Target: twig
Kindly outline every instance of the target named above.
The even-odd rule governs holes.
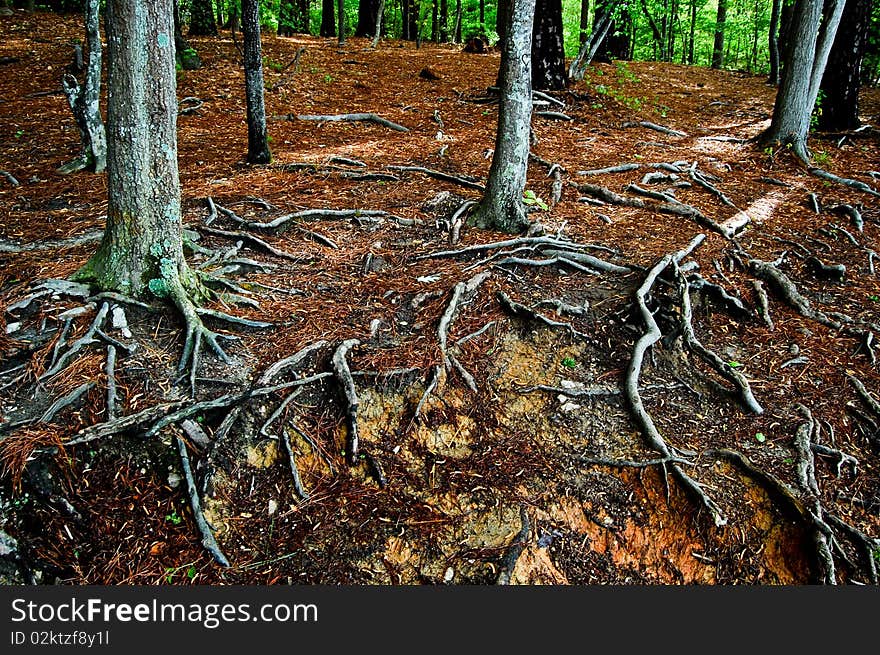
[[[496,583],[498,585],[509,585],[516,565],[528,541],[531,526],[526,507],[521,504],[520,509],[521,529],[512,542],[503,561],[500,573]]]
[[[117,408],[117,391],[115,377],[116,349],[114,345],[108,345],[107,350],[107,355],[105,367],[105,373],[107,377],[107,391],[106,396],[107,416],[108,420],[112,420],[116,418]]]

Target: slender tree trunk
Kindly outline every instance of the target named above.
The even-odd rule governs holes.
[[[583,43],[580,50],[570,66],[568,73],[570,79],[578,81],[582,80],[588,67],[596,55],[597,51],[612,27],[614,13],[621,0],[609,0],[603,5],[597,5],[597,10],[602,7],[602,14],[597,16],[593,24],[593,29],[587,41]]]
[[[84,83],[81,88],[75,78],[68,74],[63,76],[62,85],[80,131],[82,146],[80,159],[63,166],[58,171],[62,173],[70,173],[91,166],[96,174],[105,171],[107,154],[106,131],[100,112],[100,95],[102,68],[102,44],[100,34],[100,0],[87,0],[84,13],[85,17],[86,39],[88,47],[88,61]]]
[[[565,53],[563,39],[562,0],[536,0],[532,38],[532,87],[541,90],[560,90],[566,87]]]
[[[444,43],[449,42],[448,19],[448,0],[440,0],[439,19],[440,24],[439,33],[440,41]]]
[[[693,65],[695,60],[695,30],[698,11],[697,0],[691,0],[690,9],[690,18],[688,42],[688,51],[687,62],[689,65]]]
[[[385,0],[379,0],[379,5],[377,9],[377,13],[375,19],[375,31],[371,45],[375,50],[381,38],[382,28],[382,24],[385,6]]]
[[[838,131],[854,129],[860,127],[859,108],[859,97],[861,86],[861,66],[867,43],[867,38],[872,12],[873,0],[847,0],[820,87],[823,97],[818,122],[819,129],[827,131]]]
[[[511,0],[506,29],[505,45],[501,60],[501,92],[495,148],[483,199],[468,223],[478,227],[516,233],[528,227],[529,223],[523,202],[529,156],[532,103],[531,72],[531,39],[536,0]]]
[[[829,0],[829,7],[823,22],[823,2],[815,0],[798,0],[792,16],[789,38],[790,39],[770,127],[762,136],[762,143],[788,144],[796,156],[806,162],[810,160],[807,142],[811,116],[818,95],[819,87],[843,9],[844,0]]]
[[[455,24],[453,34],[453,43],[462,43],[462,0],[456,0],[456,9]]]
[[[725,32],[726,20],[728,4],[728,0],[718,0],[718,5],[716,19],[711,67],[718,70],[724,66],[724,54]]]
[[[780,14],[783,0],[772,0],[771,16],[768,34],[768,46],[770,71],[768,79],[768,83],[774,85],[778,85],[780,80],[779,27],[780,29]]]
[[[190,7],[190,16],[189,35],[210,36],[216,36],[218,33],[211,0],[192,0]]]
[[[589,40],[590,12],[590,0],[581,0],[581,7],[579,25],[579,38],[578,42],[581,47]]]
[[[335,5],[336,0],[322,0],[321,22],[319,35],[322,37],[332,37],[336,36]]]
[[[337,0],[337,28],[338,46],[341,47],[345,45],[346,39],[346,17],[344,0]]]
[[[201,62],[197,52],[189,44],[183,35],[180,17],[179,6],[178,0],[173,0],[174,33],[176,60],[183,70],[195,70],[201,68]]]
[[[260,25],[258,0],[242,0],[242,27],[244,46],[244,62],[248,133],[248,145],[247,162],[253,164],[267,164],[271,159],[267,131],[265,108]]]
[[[435,43],[439,41],[439,9],[437,0],[431,0],[431,40]]]
[[[177,111],[173,10],[171,0],[157,0],[144,4],[121,0],[106,0],[108,112],[107,132],[108,140],[107,182],[108,188],[107,227],[98,250],[74,277],[89,282],[101,289],[117,291],[134,298],[169,295],[172,286],[186,285],[192,277],[183,256],[180,194],[177,158]]]

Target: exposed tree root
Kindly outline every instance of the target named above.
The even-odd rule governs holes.
[[[754,396],[749,383],[745,377],[734,368],[729,365],[713,351],[705,347],[696,337],[692,323],[692,313],[690,297],[690,287],[686,277],[679,270],[677,264],[673,263],[679,280],[679,293],[682,309],[680,317],[680,324],[686,345],[689,349],[697,354],[720,374],[736,386],[739,392],[743,404],[752,412],[759,415],[763,413],[763,409]]]
[[[641,127],[653,130],[667,135],[679,137],[687,137],[686,133],[647,121],[640,121],[638,122],[625,122],[622,124],[622,128]]]
[[[383,118],[373,113],[352,113],[350,114],[320,115],[296,115],[294,119],[305,121],[330,122],[346,121],[351,122],[372,122],[399,132],[409,132],[409,128],[403,126]],[[288,115],[287,119],[292,120],[295,115]]]
[[[879,192],[863,182],[848,178],[839,177],[820,168],[812,167],[808,170],[814,176],[852,188],[869,194],[876,197],[880,197],[880,192]]]
[[[179,437],[175,437],[177,448],[179,453],[187,487],[187,493],[196,524],[202,537],[202,545],[218,564],[224,567],[229,567],[230,563],[219,547],[212,530],[205,518],[201,508],[201,504],[190,464],[185,442]]]
[[[647,304],[647,297],[658,277],[672,264],[677,264],[695,249],[705,239],[705,235],[699,234],[681,251],[665,255],[648,273],[643,283],[636,292],[635,297],[642,319],[647,329],[635,344],[625,379],[625,393],[634,417],[649,445],[662,455],[662,459],[669,459],[675,456],[657,429],[650,415],[645,408],[639,390],[639,380],[644,356],[648,349],[663,336]],[[701,486],[683,471],[677,463],[672,463],[669,468],[675,478],[681,483],[685,490],[709,511],[716,526],[720,527],[726,524],[727,520],[722,510],[703,490]]]
[[[350,465],[356,464],[359,453],[359,438],[358,419],[357,415],[359,404],[356,388],[346,358],[350,349],[360,345],[360,339],[349,339],[342,342],[335,351],[332,358],[334,372],[343,393],[346,406],[346,416],[348,427],[348,435],[346,452],[347,460]]]
[[[452,175],[435,170],[417,166],[395,165],[389,165],[384,168],[390,170],[421,173],[433,178],[459,185],[482,192],[485,192],[485,186],[473,180],[458,176]]]
[[[516,565],[525,548],[528,541],[531,530],[531,524],[526,507],[523,504],[520,508],[521,529],[519,533],[515,536],[504,558],[499,575],[496,582],[497,585],[509,585]]]

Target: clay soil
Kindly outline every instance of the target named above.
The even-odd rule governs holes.
[[[176,421],[146,438],[148,424],[76,445],[68,443],[107,418],[106,340],[87,344],[58,375],[44,377],[70,309],[68,346],[86,331],[102,301],[48,294],[4,315],[0,449],[3,458],[2,521],[7,579],[53,584],[627,584],[876,584],[880,514],[879,416],[853,382],[861,381],[869,398],[880,394],[871,325],[880,322],[880,280],[874,270],[880,238],[880,201],[872,194],[818,178],[783,151],[761,149],[750,140],[768,126],[775,92],[760,75],[648,62],[601,63],[542,110],[563,112],[570,120],[536,114],[528,187],[545,234],[592,246],[586,252],[626,268],[624,273],[503,261],[503,247],[439,258],[436,252],[504,240],[510,236],[462,226],[458,244],[450,236],[451,217],[488,174],[498,110],[492,95],[499,54],[465,54],[457,47],[384,41],[374,51],[366,40],[263,36],[272,164],[247,166],[243,72],[231,34],[218,37],[191,39],[204,67],[178,73],[178,98],[198,98],[178,121],[183,220],[200,237],[191,264],[218,272],[210,257],[241,243],[226,271],[259,305],[241,307],[220,299],[210,307],[273,325],[255,329],[204,319],[227,339],[228,365],[206,350],[196,381],[196,399],[174,372],[182,347],[181,320],[159,300],[150,310],[124,303],[130,334],[107,323],[107,336],[136,348],[120,352],[114,376],[123,417],[169,402],[183,407],[253,388],[270,365],[313,344],[315,349],[276,383],[324,373],[294,397],[288,389],[190,413],[188,432]],[[55,170],[79,154],[79,135],[59,85],[82,31],[79,18],[16,13],[0,19],[0,120],[0,167],[20,184],[0,178],[0,293],[7,308],[44,280],[69,278],[95,249],[107,208],[105,176],[84,172],[63,176]],[[699,233],[706,238],[682,263],[742,301],[742,312],[707,292],[692,290],[694,331],[699,341],[747,378],[764,412],[749,412],[727,381],[682,343],[675,277],[661,277],[648,300],[663,336],[646,355],[639,384],[644,407],[685,471],[719,509],[715,517],[658,459],[622,390],[635,343],[646,330],[634,294],[658,259],[684,248]],[[578,185],[599,184],[623,195],[659,162],[696,164],[733,205],[699,185],[676,188],[676,197],[721,224],[743,210],[751,221],[731,240],[690,218],[647,208],[593,203]],[[810,136],[817,166],[876,188],[880,154],[876,129]],[[837,329],[805,315],[765,280],[772,325],[760,316],[751,261],[775,262],[816,311],[852,321]],[[349,463],[350,415],[330,359],[345,340],[358,399],[359,458]],[[203,548],[175,443],[185,441],[203,512],[229,565],[223,567]],[[457,284],[485,274],[453,314],[445,339],[460,368],[444,357],[439,329]],[[293,219],[282,231],[249,226],[307,209],[360,210],[353,216]],[[370,112],[408,129],[404,133],[375,122],[302,121],[297,116]],[[95,383],[82,398],[41,422],[50,404],[91,380]],[[880,93],[863,90],[862,122],[880,123]],[[846,267],[843,277],[819,275],[810,258]],[[503,309],[506,296],[558,324]],[[642,163],[639,169],[588,177],[579,171]],[[860,210],[863,229],[834,207],[845,204]],[[456,177],[453,182],[393,166],[421,167]],[[558,391],[599,387],[608,393],[579,398]],[[561,198],[553,204],[553,163],[563,182]],[[554,299],[584,311],[569,314],[543,302]],[[505,256],[541,260],[536,250],[517,250]],[[685,133],[679,137],[640,125],[645,121]],[[291,452],[307,498],[294,488]],[[802,485],[804,471],[814,471],[815,490]],[[210,212],[208,199],[238,216]],[[809,409],[814,428],[802,442]]]

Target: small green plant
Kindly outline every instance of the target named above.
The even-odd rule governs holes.
[[[328,83],[333,83],[334,79],[330,74],[325,74],[323,78],[324,82],[330,84]]]
[[[811,132],[816,130],[822,113],[822,104],[825,98],[825,92],[820,89],[810,118],[810,130]]]
[[[525,190],[523,198],[523,203],[528,206],[536,206],[544,211],[548,211],[549,207],[541,198],[537,197],[534,191],[530,190]]]
[[[831,159],[830,155],[827,151],[823,150],[824,151],[813,152],[813,158],[816,163],[821,166],[827,166]]]
[[[755,435],[755,439],[760,443],[764,443],[766,440],[766,436],[761,432],[756,432]]]
[[[272,70],[276,72],[280,72],[284,70],[284,64],[280,62],[264,57],[263,60],[263,66]]]
[[[871,295],[868,297],[870,301],[876,302],[880,301],[880,296],[876,295]]]
[[[742,363],[732,360],[726,363],[732,368],[737,368],[742,367]]]
[[[175,525],[178,525],[182,523],[182,518],[175,509],[171,514],[166,515],[165,520]]]
[[[571,369],[577,368],[577,364],[576,360],[570,357],[566,357],[561,362],[564,367]]]
[[[25,133],[26,132],[22,129],[20,129],[15,132],[15,138],[20,139]]]

